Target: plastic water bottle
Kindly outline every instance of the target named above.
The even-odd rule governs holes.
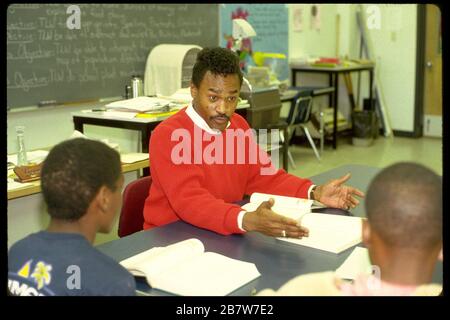
[[[17,165],[19,166],[23,166],[28,164],[27,155],[26,151],[24,138],[25,128],[24,126],[16,126],[17,141],[18,145],[17,161]]]

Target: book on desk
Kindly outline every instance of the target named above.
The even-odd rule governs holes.
[[[255,211],[262,202],[272,198],[276,201],[271,209],[276,213],[298,221],[303,226],[309,229],[309,236],[301,239],[280,237],[279,240],[334,253],[339,253],[361,242],[362,240],[362,218],[358,217],[350,216],[346,214],[338,214],[316,213],[319,211],[326,212],[324,206],[317,202],[313,202],[313,200],[259,193],[253,193],[250,198],[250,202],[241,207],[248,211]]]
[[[203,243],[197,239],[189,239],[163,247],[156,247],[143,252],[121,261],[120,264],[128,270],[136,277],[145,279],[152,288],[183,296],[223,296],[227,295],[260,276],[255,264],[230,258],[214,252],[206,252]]]

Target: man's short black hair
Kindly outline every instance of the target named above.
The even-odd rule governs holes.
[[[193,68],[192,81],[195,87],[199,88],[205,74],[208,71],[215,75],[225,76],[231,74],[238,74],[240,86],[243,80],[243,75],[239,65],[239,58],[236,53],[228,49],[219,47],[214,47],[212,48],[204,48],[198,53],[196,62]]]
[[[381,171],[370,184],[365,201],[367,217],[370,225],[380,236],[387,245],[399,248],[426,249],[433,248],[442,241],[442,179],[431,170],[419,164],[403,162],[388,167]]]
[[[121,169],[120,154],[102,142],[81,138],[77,138],[62,142],[52,148],[44,162],[41,173],[41,184],[43,196],[46,203],[50,217],[59,219],[75,221],[82,217],[86,212],[90,204],[102,186],[107,186],[110,190],[115,191],[117,182],[121,174]]]

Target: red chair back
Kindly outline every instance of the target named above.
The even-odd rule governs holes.
[[[143,210],[145,201],[148,196],[152,180],[151,176],[145,176],[129,183],[125,188],[123,194],[123,200],[118,229],[118,236],[123,237],[142,230],[144,221]]]

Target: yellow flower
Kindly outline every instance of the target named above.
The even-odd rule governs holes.
[[[48,285],[49,284],[51,280],[51,276],[50,271],[52,270],[52,266],[50,265],[46,265],[46,264],[42,262],[38,262],[31,276],[35,281],[38,285],[37,289],[41,289],[44,285]]]

